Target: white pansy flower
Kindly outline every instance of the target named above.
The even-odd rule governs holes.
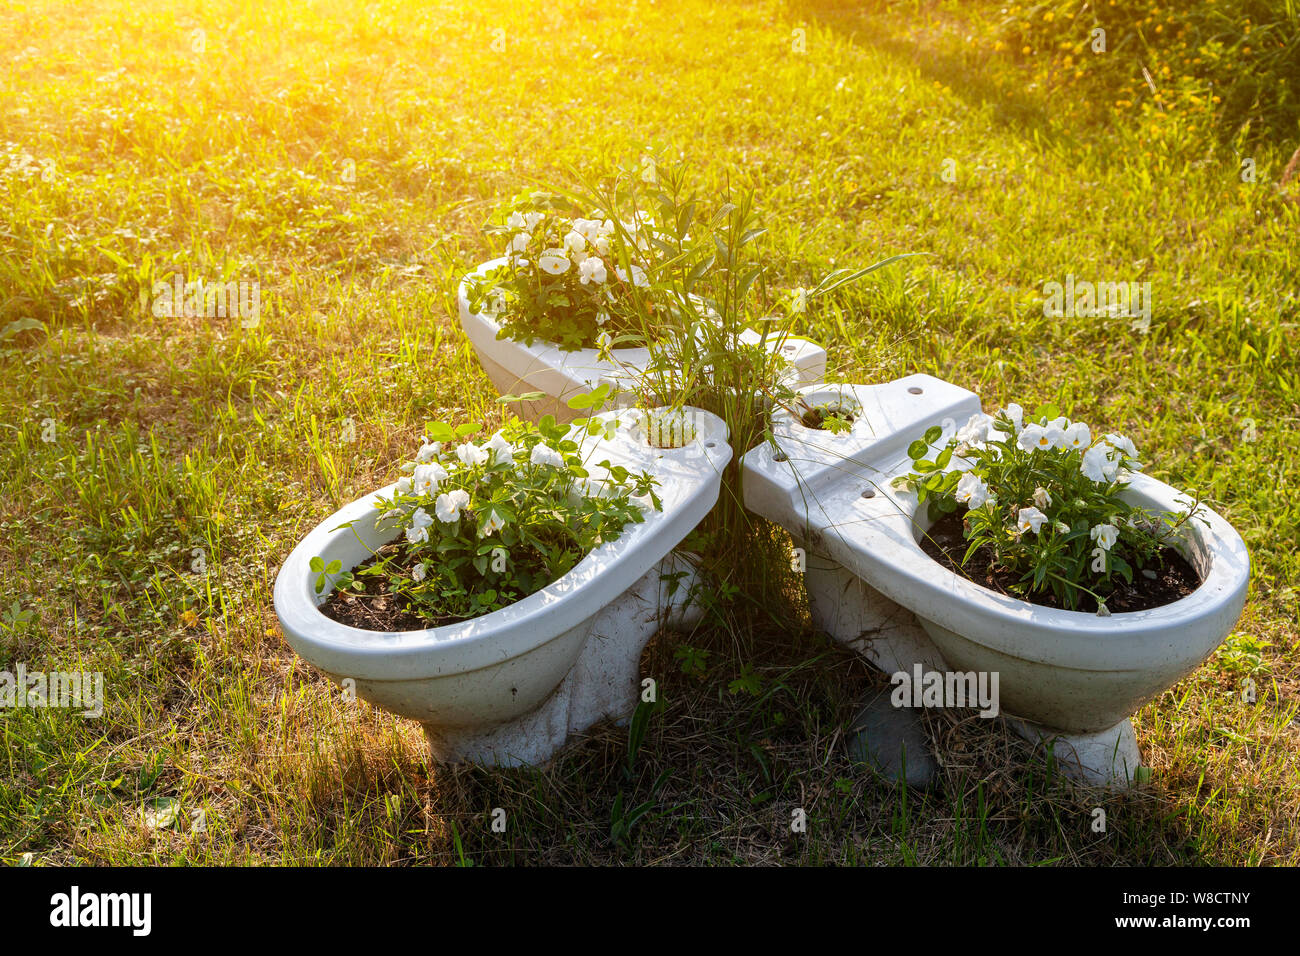
[[[1101,524],[1091,528],[1090,533],[1091,539],[1097,543],[1098,547],[1106,551],[1110,550],[1118,539],[1118,528],[1111,524]]]
[[[447,478],[448,473],[442,466],[436,463],[417,466],[412,477],[412,485],[414,493],[421,496],[430,496],[436,491],[441,482]]]
[[[422,444],[415,458],[416,462],[421,464],[431,462],[441,451],[443,445],[439,442],[427,442]]]
[[[523,252],[532,238],[530,234],[523,232],[515,236],[508,245],[506,251],[507,256],[513,253]]]
[[[458,521],[461,515],[461,510],[469,504],[470,498],[467,492],[461,489],[456,489],[451,492],[440,494],[435,503],[435,512],[439,521],[446,523],[452,523]]]
[[[605,264],[599,257],[592,256],[583,260],[579,265],[580,282],[585,285],[593,281],[597,283],[605,283],[607,276]]]
[[[649,282],[648,277],[644,269],[634,264],[630,266],[630,281],[635,286],[643,288],[649,287]],[[615,274],[620,281],[629,282],[629,274],[620,267],[615,267]]]
[[[427,568],[426,563],[422,562],[415,565],[411,570],[412,579],[417,583],[424,581],[427,574]]]
[[[470,442],[466,442],[456,448],[455,454],[462,463],[467,466],[474,466],[487,464],[489,456],[489,451]]]
[[[988,484],[973,473],[967,473],[958,482],[954,497],[958,502],[967,504],[969,510],[980,508],[988,499]]]
[[[544,271],[552,275],[560,275],[567,271],[571,264],[563,249],[548,249],[538,257],[538,266]]]
[[[992,420],[989,416],[983,413],[975,413],[956,433],[955,438],[959,444],[974,445],[984,441],[988,438]]]
[[[410,476],[404,476],[397,481],[396,486],[396,493],[400,495],[410,495],[413,491],[413,478]]]
[[[429,538],[428,528],[432,523],[432,519],[423,507],[416,509],[412,514],[412,525],[405,532],[408,543],[413,544],[427,542]]]
[[[1063,431],[1067,430],[1070,424],[1068,418],[1064,416],[1060,416],[1046,423],[1048,428],[1057,428]]]
[[[1082,422],[1073,422],[1065,430],[1065,440],[1064,447],[1068,449],[1085,449],[1091,444],[1091,434],[1089,426]]]
[[[1047,516],[1036,507],[1019,509],[1017,520],[1017,528],[1021,533],[1030,532],[1038,534],[1043,524],[1047,520]]]
[[[485,448],[493,454],[493,464],[499,464],[513,461],[516,449],[510,442],[506,440],[501,432],[497,432],[486,444]]]
[[[1136,449],[1132,441],[1126,437],[1115,433],[1108,433],[1105,437],[1105,441],[1124,452],[1130,457],[1134,458],[1138,457]]]
[[[1050,449],[1051,445],[1047,429],[1037,424],[1029,424],[1022,429],[1017,438],[1017,443],[1024,451],[1045,450]]]
[[[608,237],[614,230],[612,220],[589,219],[579,218],[573,221],[573,231],[579,234],[587,241],[594,245],[600,240]]]
[[[1052,499],[1050,493],[1044,488],[1040,486],[1036,488],[1032,498],[1035,506],[1040,509],[1045,509],[1052,504]]]
[[[543,442],[539,442],[532,450],[529,460],[535,465],[541,465],[555,467],[564,467],[564,459],[560,453]]]
[[[506,522],[494,509],[486,520],[480,522],[478,529],[478,537],[481,538],[494,534],[504,528]]]
[[[1004,410],[1004,414],[1008,417],[1018,432],[1023,426],[1023,409],[1018,403],[1009,403]]]
[[[535,211],[523,213],[517,211],[511,213],[507,220],[507,226],[512,229],[533,232],[545,217],[545,213]]]
[[[1112,447],[1103,442],[1089,448],[1084,454],[1080,470],[1089,479],[1098,483],[1107,483],[1115,480],[1119,464],[1111,459]]]
[[[563,243],[564,248],[569,255],[575,258],[575,261],[579,261],[586,255],[587,239],[580,233],[575,230],[570,230],[564,238]]]

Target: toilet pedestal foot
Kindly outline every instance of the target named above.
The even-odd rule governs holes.
[[[487,766],[537,766],[545,764],[573,736],[606,719],[627,720],[641,698],[640,659],[645,645],[663,626],[689,627],[697,620],[701,610],[689,601],[696,581],[696,567],[683,556],[672,553],[590,621],[590,632],[575,664],[548,699],[531,712],[509,722],[488,727],[452,728],[423,725],[435,762],[469,762]],[[675,586],[663,579],[665,575],[680,575]]]
[[[1068,777],[1086,785],[1120,789],[1131,785],[1141,764],[1141,755],[1131,721],[1127,719],[1106,730],[1087,734],[1066,733],[1008,715],[1003,718],[1011,730],[1038,746],[1039,751],[1044,752],[1050,745],[1060,772]]]
[[[862,656],[888,674],[904,671],[910,673],[915,663],[920,662],[926,670],[947,670],[943,657],[910,611],[897,604],[831,558],[796,541],[806,552],[805,580],[813,623],[839,643]]]

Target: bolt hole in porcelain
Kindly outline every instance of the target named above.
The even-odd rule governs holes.
[[[587,438],[584,453],[594,469],[600,460],[657,476],[663,511],[646,510],[644,522],[628,526],[618,538],[594,549],[563,577],[509,607],[452,625],[404,632],[370,632],[333,621],[318,610],[328,594],[316,595],[310,561],[317,555],[350,571],[395,536],[391,528],[379,527],[374,498],[391,495],[394,484],[348,504],[317,526],[289,555],[276,578],[273,600],[287,639],[296,652],[333,681],[355,690],[356,697],[423,724],[435,759],[507,766],[544,764],[568,739],[604,719],[624,720],[638,701],[640,653],[661,625],[688,626],[699,612],[690,605],[695,564],[673,550],[714,505],[731,452],[725,423],[705,411],[687,409],[697,436],[677,449],[652,448],[632,435],[631,421],[621,420],[612,438]],[[596,416],[601,419],[636,416],[615,410]]]
[[[815,619],[823,629],[888,672],[908,672],[919,662],[927,671],[999,673],[1001,709],[1016,732],[1053,748],[1061,769],[1084,782],[1111,785],[1130,780],[1141,760],[1128,717],[1191,671],[1227,637],[1243,609],[1249,578],[1249,557],[1240,536],[1220,515],[1203,508],[1202,519],[1187,524],[1175,545],[1203,577],[1195,592],[1161,608],[1103,616],[1037,606],[987,589],[948,570],[926,554],[919,543],[927,527],[913,494],[891,488],[891,479],[911,470],[906,445],[933,424],[944,428],[940,446],[981,406],[977,395],[930,376],[916,375],[885,384],[845,386],[859,401],[863,414],[841,435],[806,428],[787,413],[774,424],[774,442],[751,450],[742,459],[746,507],[786,528],[808,553],[806,582]],[[1190,501],[1171,486],[1139,473],[1125,492],[1126,501],[1163,513],[1185,510]]]
[[[471,310],[469,303],[469,283],[472,276],[482,274],[507,262],[504,257],[488,261],[462,280],[457,291],[460,322],[486,372],[501,394],[545,393],[546,398],[517,403],[520,416],[534,421],[549,413],[561,422],[572,420],[578,414],[565,403],[573,396],[591,391],[603,383],[612,386],[614,404],[632,405],[636,386],[652,361],[649,349],[632,347],[611,349],[614,361],[602,358],[599,350],[592,348],[565,351],[552,344],[535,340],[531,346],[498,335],[501,326],[491,317]],[[769,336],[767,348],[778,351],[789,365],[788,383],[794,388],[820,381],[825,372],[826,352],[819,344],[803,338]],[[758,343],[762,338],[750,329],[740,335],[741,342]]]

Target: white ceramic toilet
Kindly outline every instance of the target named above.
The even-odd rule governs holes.
[[[612,350],[616,363],[600,357],[598,349],[564,350],[539,340],[530,345],[497,336],[500,328],[495,319],[469,309],[468,275],[459,284],[458,295],[460,322],[490,379],[502,394],[544,393],[547,398],[519,403],[519,415],[534,421],[549,413],[561,422],[572,420],[577,414],[566,405],[568,399],[607,383],[612,387],[611,404],[631,405],[636,397],[632,390],[651,359],[646,348],[619,348]],[[825,374],[826,352],[819,344],[799,337],[769,337],[768,348],[779,353],[789,366],[788,384],[794,388],[820,381]],[[470,275],[480,274],[505,263],[504,257],[485,263]],[[761,336],[749,329],[740,338],[750,344],[758,343]]]
[[[1191,671],[1223,641],[1242,612],[1249,578],[1249,557],[1240,536],[1223,518],[1205,508],[1175,544],[1203,578],[1202,585],[1184,599],[1156,609],[1103,616],[1036,606],[981,587],[938,564],[918,544],[928,525],[913,493],[892,489],[890,480],[911,470],[907,447],[931,425],[944,425],[940,446],[982,406],[976,394],[922,374],[879,385],[820,386],[802,390],[810,405],[840,405],[857,416],[850,431],[838,435],[804,426],[787,413],[774,427],[774,444],[754,448],[742,459],[746,507],[786,528],[806,553],[806,582],[817,625],[889,673],[923,671],[998,673],[1000,708],[1020,734],[1052,747],[1061,769],[1091,784],[1116,784],[1131,780],[1141,760],[1129,716]],[[1128,501],[1160,512],[1183,511],[1191,502],[1172,487],[1139,473],[1124,494]]]
[[[385,633],[359,629],[333,621],[318,610],[326,596],[315,594],[311,558],[338,559],[345,571],[359,564],[376,548],[396,537],[392,528],[376,527],[375,495],[391,495],[393,485],[351,503],[326,519],[293,550],[276,578],[274,603],[288,641],[308,662],[362,699],[423,724],[435,759],[505,766],[544,763],[568,738],[605,718],[626,718],[639,700],[639,658],[646,643],[664,623],[687,623],[694,568],[673,550],[711,509],[719,494],[721,476],[732,455],[725,423],[709,413],[690,409],[694,437],[682,448],[656,448],[648,444],[632,410],[602,413],[625,422],[612,439],[587,440],[590,462],[608,459],[635,472],[648,471],[657,476],[663,511],[646,510],[645,522],[627,526],[619,538],[595,549],[562,578],[507,608],[460,623],[416,631]]]

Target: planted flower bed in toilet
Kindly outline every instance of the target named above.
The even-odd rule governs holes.
[[[1141,761],[1128,717],[1203,661],[1229,633],[1243,608],[1250,562],[1240,537],[1220,516],[1163,483],[1137,472],[1135,449],[1120,435],[1094,438],[1086,426],[1061,420],[1050,408],[1030,420],[1013,405],[995,420],[982,414],[976,395],[927,376],[912,376],[883,386],[844,386],[861,414],[837,434],[786,417],[769,444],[744,456],[746,505],[780,524],[808,548],[808,586],[815,617],[827,631],[891,673],[923,670],[998,673],[1002,709],[1021,734],[1052,744],[1063,768],[1090,783],[1118,783],[1131,779]],[[992,565],[1017,568],[1015,550],[1028,551],[1029,563],[998,591],[975,581],[950,551],[932,557],[922,544],[936,519],[963,513],[967,550],[976,553],[992,539]],[[1144,580],[1142,569],[1176,579],[1138,610],[1117,610],[1080,600],[1084,591],[1100,593],[1112,573]],[[1145,549],[1144,568],[1132,557],[1134,548]],[[1163,547],[1175,549],[1178,559],[1162,559]]]
[[[491,235],[505,245],[505,256],[484,263],[463,278],[457,290],[460,322],[486,372],[503,395],[530,394],[519,402],[521,415],[534,420],[548,413],[563,421],[572,417],[567,400],[604,384],[611,386],[613,404],[630,405],[648,390],[647,380],[654,377],[655,348],[674,328],[680,331],[707,312],[703,303],[685,296],[663,295],[651,280],[668,255],[659,248],[667,237],[656,231],[654,220],[638,212],[627,222],[601,216],[586,218],[565,215],[563,204],[529,198],[510,208],[504,222],[489,227]],[[763,333],[746,328],[736,335],[737,346],[759,346],[780,357],[792,388],[820,380],[825,370],[826,352],[815,343],[784,331]]]
[[[479,445],[466,432],[438,426],[422,445],[407,477],[330,515],[293,550],[276,580],[275,605],[290,645],[335,682],[348,681],[358,697],[422,723],[436,759],[502,765],[544,763],[570,736],[603,719],[625,717],[636,704],[640,650],[665,621],[685,614],[689,586],[670,589],[663,576],[690,578],[694,567],[671,552],[716,501],[722,471],[731,457],[725,427],[716,417],[691,410],[693,435],[664,448],[651,445],[637,412],[604,412],[569,428],[544,420],[538,427],[518,422]]]

